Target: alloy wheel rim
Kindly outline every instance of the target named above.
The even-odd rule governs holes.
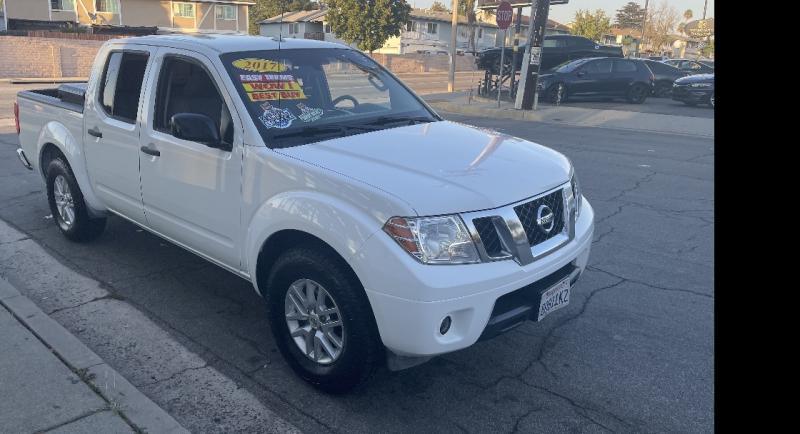
[[[54,181],[54,200],[59,217],[66,227],[70,227],[73,225],[75,218],[75,210],[73,197],[68,183],[63,175],[57,175]]]
[[[319,364],[326,365],[333,363],[342,355],[346,342],[344,326],[339,308],[332,296],[322,285],[312,279],[299,279],[290,285],[285,295],[285,317],[290,336],[302,353],[311,360]]]

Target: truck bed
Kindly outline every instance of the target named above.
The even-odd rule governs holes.
[[[18,97],[32,100],[43,104],[55,106],[68,110],[83,113],[84,101],[87,83],[71,83],[61,85],[57,88],[51,88],[22,91],[18,93]]]

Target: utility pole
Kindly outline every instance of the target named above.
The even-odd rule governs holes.
[[[529,28],[528,43],[523,58],[523,62],[519,84],[515,102],[515,108],[525,110],[535,109],[538,96],[537,86],[541,60],[542,48],[551,0],[535,0],[532,4]]]
[[[641,52],[644,45],[644,39],[647,20],[647,12],[648,8],[649,0],[645,0],[645,4],[642,25],[640,43],[639,53],[639,57],[641,57]]]
[[[522,5],[517,8],[517,13],[515,19],[515,25],[513,45],[513,52],[511,73],[510,82],[509,94],[510,96],[513,92],[516,79],[516,65],[518,56],[518,52],[519,36],[521,31],[521,27]],[[530,29],[530,22],[529,27]]]
[[[448,92],[455,92],[455,78],[456,56],[457,35],[458,17],[458,6],[459,0],[452,0],[452,22],[451,31],[450,54],[449,76],[448,83]]]
[[[704,7],[702,19],[704,20],[706,19],[706,15],[707,7],[708,0],[705,0],[704,5]]]

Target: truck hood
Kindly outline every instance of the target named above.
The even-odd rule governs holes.
[[[420,215],[431,215],[464,212],[495,208],[530,197],[567,182],[571,165],[567,158],[558,152],[531,142],[494,131],[446,121],[393,128],[328,140],[275,151],[342,174],[382,190],[404,201]]]

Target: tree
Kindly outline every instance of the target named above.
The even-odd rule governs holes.
[[[476,51],[475,30],[475,24],[477,20],[475,9],[475,0],[460,0],[458,6],[459,9],[458,12],[459,15],[464,15],[467,17],[469,33],[469,42],[470,48],[473,53]]]
[[[249,7],[249,33],[255,35],[261,34],[258,22],[279,15],[283,12],[291,12],[303,10],[312,10],[320,8],[319,3],[311,0],[255,0],[256,4]]]
[[[645,11],[637,2],[629,2],[616,12],[615,24],[622,28],[629,28],[641,30],[643,20],[644,22]]]
[[[331,26],[331,30],[340,38],[349,44],[357,44],[358,48],[371,53],[375,50],[381,48],[388,39],[393,36],[399,36],[410,16],[411,8],[405,0],[328,0],[327,5],[329,10],[326,17]]]
[[[684,13],[683,16],[685,21],[687,22],[693,18],[693,12],[691,9],[687,9]]]
[[[442,3],[438,1],[434,1],[430,8],[429,9],[430,11],[451,13],[450,9],[449,9]]]
[[[675,8],[671,6],[664,0],[648,14],[648,18],[645,27],[645,38],[650,46],[655,50],[661,50],[663,46],[671,42],[673,38],[671,34],[679,20],[679,14]]]
[[[705,43],[707,44],[699,51],[701,52],[702,56],[707,58],[713,56],[714,52],[714,41],[715,40],[711,39]]]
[[[610,17],[605,15],[605,11],[601,9],[597,9],[593,14],[588,10],[579,10],[576,12],[572,28],[573,35],[583,36],[598,43],[602,37],[610,31]]]

